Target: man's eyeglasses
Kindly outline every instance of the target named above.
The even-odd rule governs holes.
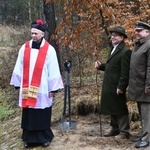
[[[110,37],[114,37],[121,36],[119,34],[111,34]]]
[[[135,29],[135,32],[139,32],[138,33],[144,30],[145,29]]]

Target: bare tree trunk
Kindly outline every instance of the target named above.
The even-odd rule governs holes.
[[[54,1],[52,0],[48,3],[46,3],[46,0],[43,0],[43,9],[44,13],[48,28],[48,39],[47,37],[48,43],[49,41],[51,45],[55,48],[57,55],[59,63],[59,66],[61,66],[60,63],[60,58],[58,48],[58,44],[56,43],[56,39],[54,38],[56,34],[55,32],[56,26],[55,16]],[[53,39],[52,37],[53,35]]]
[[[33,22],[32,21],[31,17],[32,19],[31,15],[32,17],[31,10],[31,0],[29,0],[28,3],[28,9],[29,7],[28,11],[29,17],[28,15],[29,19],[29,22]]]

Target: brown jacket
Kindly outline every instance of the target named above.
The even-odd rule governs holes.
[[[130,69],[129,83],[128,96],[129,100],[141,102],[150,102],[150,94],[146,94],[145,92],[145,88],[146,89],[150,90],[150,35],[147,37],[142,39],[138,42],[136,43],[135,48],[133,51],[131,56]]]

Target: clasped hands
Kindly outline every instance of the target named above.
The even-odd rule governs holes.
[[[54,97],[55,97],[55,93],[51,92],[49,92],[49,98]]]
[[[145,92],[146,94],[150,94],[150,90],[148,89],[146,89]]]

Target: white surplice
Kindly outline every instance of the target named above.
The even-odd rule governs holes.
[[[36,105],[35,107],[31,107],[30,105],[30,108],[37,108],[44,109],[44,108],[52,106],[52,104],[53,98],[49,98],[48,95],[50,91],[55,91],[63,88],[63,83],[59,68],[56,52],[54,48],[50,45],[49,45],[47,53],[45,62],[42,73],[41,79],[41,83],[40,83],[38,95]],[[19,51],[18,56],[11,79],[10,84],[10,85],[14,85],[16,87],[20,87],[19,100],[19,106],[22,107],[22,93],[23,69],[23,61],[25,46],[25,44],[24,44]],[[30,85],[34,68],[38,54],[39,51],[40,50],[31,48],[30,64],[29,77],[29,85]],[[45,41],[45,39],[43,39],[41,44],[41,48],[44,45]],[[30,48],[32,45],[33,40],[30,40]]]

